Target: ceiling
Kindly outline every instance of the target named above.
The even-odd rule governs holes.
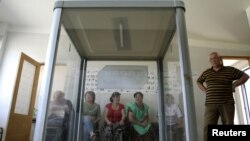
[[[189,38],[197,40],[203,40],[221,42],[225,42],[243,44],[250,45],[250,29],[246,13],[246,9],[250,6],[250,0],[184,0],[186,9],[186,14],[185,12],[187,29]],[[45,33],[49,33],[51,25],[53,9],[53,5],[55,0],[0,0],[0,22],[9,24],[9,30],[15,32],[22,32]]]

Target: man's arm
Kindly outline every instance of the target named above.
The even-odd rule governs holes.
[[[197,84],[200,89],[205,92],[206,90],[206,88],[203,84],[203,83],[197,81]]]
[[[237,87],[245,83],[249,78],[249,77],[245,72],[241,77],[240,79],[236,80],[233,84],[233,90]]]

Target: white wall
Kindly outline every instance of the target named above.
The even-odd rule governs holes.
[[[0,127],[4,127],[4,133],[5,135],[6,131],[11,104],[12,100],[14,87],[16,79],[17,71],[21,52],[23,52],[34,59],[39,62],[44,62],[45,58],[45,56],[48,44],[48,35],[44,34],[21,33],[16,33],[10,32],[6,41],[5,48],[5,52],[3,53],[3,57],[1,61],[0,72],[0,108],[1,106],[0,115]]]
[[[191,67],[193,74],[193,82],[194,90],[195,106],[197,123],[198,139],[198,141],[202,141],[203,139],[203,126],[204,116],[205,104],[204,106],[205,100],[205,95],[198,88],[196,84],[196,81],[199,76],[203,71],[211,66],[208,59],[208,55],[212,52],[217,51],[220,55],[225,56],[250,56],[250,45],[246,45],[225,43],[196,41],[191,40],[189,44],[190,51],[190,55]],[[222,49],[216,49],[218,48],[224,48]]]

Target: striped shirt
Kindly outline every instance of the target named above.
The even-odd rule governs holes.
[[[205,104],[234,104],[234,102],[232,86],[233,81],[238,79],[242,77],[240,76],[243,76],[244,72],[237,69],[233,67],[228,66],[224,66],[218,71],[214,71],[213,68],[210,68],[203,72],[199,78],[198,77],[197,82],[201,83],[202,85],[205,81],[206,85],[206,100]]]

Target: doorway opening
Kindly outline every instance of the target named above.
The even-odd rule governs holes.
[[[249,79],[246,83],[240,86],[236,89],[234,94],[235,102],[235,116],[234,123],[237,124],[250,124],[250,87],[250,83]],[[234,67],[243,71],[247,74],[250,75],[250,57],[224,56],[222,58],[224,67],[225,66],[230,66]]]

